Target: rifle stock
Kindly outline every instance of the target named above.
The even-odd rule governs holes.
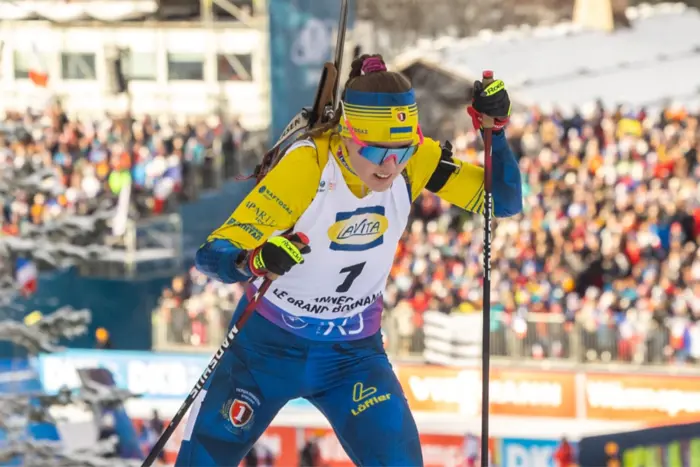
[[[339,72],[334,63],[326,62],[324,66],[311,113],[311,117],[309,124],[309,128],[315,128],[324,124],[332,118],[332,113],[335,108],[334,95],[334,91],[337,85],[339,78]]]
[[[311,114],[311,119],[309,123],[309,128],[315,128],[324,124],[331,120],[338,108],[338,102],[340,98],[340,72],[342,68],[342,63],[345,44],[345,38],[347,26],[348,6],[348,0],[341,0],[341,11],[338,26],[338,30],[335,47],[334,62],[326,62],[324,66],[317,90],[316,96]]]

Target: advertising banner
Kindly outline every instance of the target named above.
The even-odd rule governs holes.
[[[270,0],[268,6],[269,16],[271,87],[271,106],[272,112],[271,137],[275,142],[291,119],[304,107],[312,107],[324,63],[333,60],[333,56],[341,4],[340,0]],[[352,29],[354,13],[354,1],[350,0],[348,12],[348,29]],[[341,77],[341,87],[346,77]]]
[[[287,466],[298,466],[297,429],[292,427],[269,427],[263,434],[257,444],[263,447],[271,453],[274,460],[274,465],[282,467]],[[182,442],[184,430],[187,423],[186,417],[178,426],[172,436],[167,443],[164,450],[163,459],[168,464],[174,464],[179,449]],[[134,424],[137,431],[141,434],[142,448],[145,456],[148,453],[158,437],[152,432],[148,433],[149,420],[135,419]],[[167,419],[163,421],[165,427],[171,420]]]
[[[460,436],[421,434],[420,439],[425,467],[462,467],[467,465],[465,457],[467,450],[465,446],[465,437]],[[322,465],[329,467],[350,467],[354,466],[346,454],[332,430],[328,429],[305,429],[304,433],[305,441],[316,437],[322,460]],[[489,439],[489,447],[492,457],[498,456],[498,444],[495,440]]]
[[[503,369],[493,368],[491,376],[490,393],[491,413],[496,415],[574,418],[576,414],[575,374],[566,373]],[[415,411],[457,413],[473,416],[480,414],[481,388],[481,374],[479,369],[462,369],[427,366],[397,366],[397,372],[411,407]]]
[[[493,367],[491,371],[491,415],[525,417],[546,417],[647,423],[652,424],[660,422],[679,423],[700,420],[700,377],[661,376],[624,373],[567,373]],[[49,393],[55,393],[64,385],[70,388],[80,387],[77,368],[106,368],[112,372],[117,387],[142,395],[145,401],[180,401],[184,399],[210,360],[209,354],[167,353],[124,351],[76,350],[38,356],[32,367],[36,372],[41,386]],[[481,371],[477,368],[458,368],[429,365],[393,365],[413,412],[456,414],[472,417],[480,415],[481,391]],[[30,373],[29,367],[15,367],[15,371],[0,372],[9,388],[28,384],[21,377]],[[312,405],[302,398],[290,402],[287,407],[314,410]]]
[[[622,433],[583,438],[579,444],[579,463],[581,467],[700,467],[700,423],[686,424],[660,427]]]
[[[76,350],[69,350],[65,352],[40,355],[38,362],[38,370],[40,379],[45,390],[50,393],[55,393],[64,385],[70,388],[80,387],[80,381],[76,370],[82,368],[106,368],[113,374],[116,386],[121,389],[125,389],[149,399],[181,399],[188,394],[210,359],[206,356],[187,354],[167,354],[143,352]]]
[[[686,419],[690,416],[697,416],[700,420],[700,378],[696,377],[647,375],[623,374],[606,374],[587,373],[585,379],[585,405],[587,418],[626,421],[655,421],[679,419]]]
[[[76,350],[40,355],[36,361],[36,369],[43,388],[47,393],[56,393],[63,386],[70,388],[78,388],[81,384],[76,370],[83,368],[106,368],[112,372],[116,387],[140,394],[144,400],[172,401],[176,402],[184,400],[210,361],[211,355],[179,353],[162,353],[131,351]],[[289,402],[288,406],[296,408],[314,408],[311,404],[301,398]]]
[[[521,439],[504,438],[500,441],[501,447],[501,462],[498,467],[557,467],[560,465],[555,462],[555,455],[560,446],[559,440],[543,440]],[[576,459],[576,444],[570,443],[573,450],[573,459]]]
[[[30,362],[26,359],[0,359],[0,394],[5,393],[23,393],[37,391],[41,391],[41,384],[35,369],[30,366]]]

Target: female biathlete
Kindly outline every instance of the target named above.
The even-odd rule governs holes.
[[[483,168],[452,159],[449,150],[421,134],[414,92],[409,81],[401,73],[389,72],[380,56],[362,56],[354,61],[336,119],[296,143],[235,210],[226,223],[214,231],[195,256],[198,269],[210,277],[229,284],[256,278],[239,304],[234,322],[268,273],[279,275],[229,348],[193,407],[175,466],[236,466],[284,405],[293,398],[306,398],[326,416],[349,457],[356,465],[419,466],[423,464],[417,428],[404,395],[383,348],[380,330],[383,294],[398,242],[407,224],[411,204],[425,187],[452,204],[474,212],[483,212]],[[495,216],[513,216],[522,210],[521,179],[517,163],[502,132],[508,118],[496,121],[493,139],[493,193]],[[510,115],[510,100],[501,80],[485,88],[477,81],[470,114],[477,128],[482,114],[493,116]]]

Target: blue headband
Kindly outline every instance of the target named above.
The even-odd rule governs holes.
[[[344,103],[352,105],[374,107],[391,107],[410,106],[416,104],[414,89],[401,93],[381,93],[357,91],[351,89],[347,89],[345,94]]]

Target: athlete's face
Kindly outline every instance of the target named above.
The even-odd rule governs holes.
[[[383,192],[390,188],[395,178],[403,171],[407,164],[408,160],[398,165],[395,157],[388,157],[380,165],[372,163],[359,153],[361,146],[349,138],[343,138],[348,154],[352,168],[363,183],[371,190],[377,192]],[[383,147],[391,148],[394,147],[404,147],[405,143],[382,144]]]

